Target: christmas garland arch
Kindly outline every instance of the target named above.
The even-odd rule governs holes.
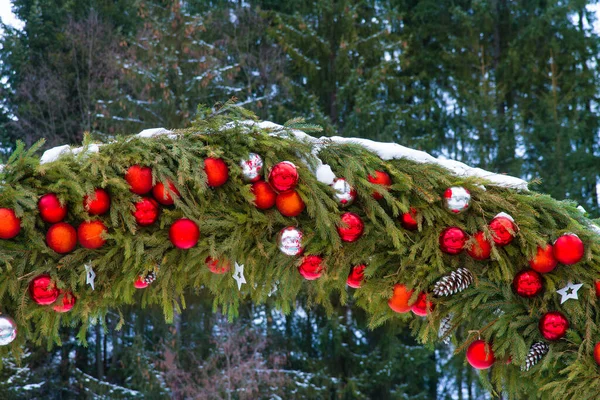
[[[87,138],[82,148],[60,147],[37,157],[37,146],[27,150],[20,144],[0,173],[0,342],[2,351],[18,352],[24,340],[59,342],[59,325],[81,324],[80,339],[84,340],[89,320],[100,318],[110,309],[137,302],[162,305],[167,321],[185,304],[184,293],[189,288],[207,288],[214,294],[215,304],[234,316],[241,301],[270,302],[289,312],[299,291],[304,291],[311,302],[330,308],[332,295],[366,309],[374,327],[394,317],[409,320],[414,333],[425,343],[454,341],[458,351],[466,351],[468,362],[481,372],[491,391],[508,393],[510,398],[559,397],[596,398],[600,388],[597,363],[600,359],[599,309],[595,283],[600,271],[600,244],[597,227],[574,204],[529,191],[524,181],[492,174],[449,161],[444,163],[414,150],[399,158],[393,155],[397,145],[338,138],[315,139],[299,131],[314,129],[298,120],[282,126],[232,118],[218,113],[179,131],[150,131],[98,145]],[[531,386],[520,384],[525,379],[535,381],[537,390],[527,393]]]

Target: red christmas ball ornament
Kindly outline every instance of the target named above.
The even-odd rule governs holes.
[[[290,226],[282,229],[279,233],[277,237],[277,245],[281,252],[289,256],[294,256],[299,255],[303,253],[303,235],[302,231],[295,227]]]
[[[542,292],[543,288],[543,281],[541,276],[536,270],[529,269],[518,272],[513,281],[513,288],[518,295],[522,297],[527,297],[527,298],[536,296]]]
[[[111,200],[108,192],[100,188],[96,188],[92,196],[84,195],[83,203],[84,209],[91,215],[102,215],[106,213],[110,209]]]
[[[97,249],[103,246],[106,241],[103,236],[107,233],[107,229],[103,222],[99,221],[90,221],[88,222],[82,222],[79,226],[77,230],[77,234],[79,242],[82,247],[90,249]]]
[[[347,242],[353,242],[359,239],[363,233],[364,229],[364,224],[361,218],[356,214],[351,212],[347,212],[341,215],[341,224],[338,228],[338,232],[342,241]]]
[[[175,186],[172,181],[167,181],[167,185],[161,182],[157,183],[153,188],[152,191],[154,197],[160,204],[168,206],[174,204],[174,200],[173,196],[178,197],[181,195]]]
[[[264,181],[259,181],[252,184],[251,190],[255,197],[254,202],[255,206],[260,209],[268,209],[274,206],[276,202],[277,193],[273,190],[270,184]]]
[[[428,298],[428,294],[424,292],[420,292],[415,303],[411,307],[411,311],[415,314],[419,316],[425,316],[428,314],[428,310],[433,310],[434,305]]]
[[[600,297],[600,280],[596,280],[595,283],[595,288],[596,296],[599,297]]]
[[[388,190],[392,183],[390,176],[385,172],[376,170],[374,175],[368,175],[367,179],[371,183],[384,186]],[[374,191],[372,195],[374,199],[379,200],[383,198],[382,194]]]
[[[335,197],[341,207],[346,207],[352,204],[356,198],[357,193],[356,189],[351,186],[344,178],[336,178],[331,185],[335,192]]]
[[[251,182],[258,182],[261,178],[263,166],[263,161],[261,156],[255,153],[249,153],[248,159],[243,159],[239,162],[242,169],[242,176],[246,181]]]
[[[478,260],[485,260],[489,258],[491,253],[491,244],[485,237],[485,232],[479,231],[472,236],[473,241],[470,246],[467,250],[467,252],[473,259]]]
[[[400,218],[401,224],[405,229],[412,231],[414,231],[418,229],[418,224],[417,220],[418,212],[415,208],[411,207],[409,212],[403,213]]]
[[[294,217],[302,213],[305,208],[305,204],[302,199],[300,195],[294,190],[289,190],[289,191],[278,194],[276,198],[276,206],[279,211],[283,215],[287,217]]]
[[[212,273],[217,274],[224,274],[230,271],[230,265],[229,261],[225,260],[221,261],[217,259],[213,258],[209,256],[205,259],[205,263],[208,268]]]
[[[276,191],[280,192],[284,192],[289,190],[295,188],[297,184],[299,179],[299,175],[296,166],[292,163],[288,161],[283,161],[273,166],[269,174],[268,180],[271,185]]]
[[[141,276],[140,275],[134,283],[134,288],[139,289],[143,289],[149,286],[149,283]]]
[[[409,301],[413,293],[413,290],[408,290],[404,284],[395,284],[393,290],[393,295],[388,301],[388,305],[394,312],[399,313],[405,313],[411,311],[411,305],[409,305]]]
[[[20,219],[17,217],[12,209],[4,208],[0,208],[0,239],[6,240],[11,239],[15,237],[19,234],[21,227],[20,223]]]
[[[599,342],[595,344],[595,345],[593,354],[595,362],[599,365],[600,365],[600,342]]]
[[[439,236],[439,243],[441,251],[453,255],[459,254],[463,249],[467,241],[467,236],[465,232],[461,229],[457,227],[448,227],[441,232]]]
[[[505,213],[500,213],[490,222],[489,227],[492,234],[492,238],[494,242],[497,246],[506,246],[512,242],[516,234],[517,228],[512,217]]]
[[[148,167],[144,167],[139,165],[134,165],[129,167],[125,175],[125,180],[129,183],[130,187],[130,191],[136,194],[141,195],[146,194],[152,190],[152,169]]]
[[[74,227],[67,223],[62,222],[52,225],[48,230],[46,236],[46,242],[49,247],[56,252],[62,254],[68,253],[75,249],[77,241],[77,234]]]
[[[466,355],[468,361],[471,366],[477,369],[486,369],[492,366],[495,361],[495,357],[490,345],[488,345],[485,341],[481,340],[476,340],[469,346],[467,350]]]
[[[67,213],[67,209],[66,205],[62,205],[59,200],[56,194],[52,193],[49,193],[44,195],[39,199],[38,203],[38,207],[42,220],[48,223],[56,223],[62,221],[66,217]]]
[[[348,276],[347,281],[347,285],[352,288],[356,289],[360,288],[364,279],[364,271],[367,265],[362,264],[360,265],[353,266]]]
[[[183,218],[176,221],[170,226],[169,235],[170,240],[174,246],[180,249],[188,249],[194,247],[198,242],[200,235],[200,231],[196,223],[189,219]]]
[[[544,247],[538,246],[536,255],[530,260],[529,259],[529,264],[532,269],[540,273],[547,273],[552,271],[557,266],[558,262],[554,256],[553,251],[553,246],[550,244],[548,244]]]
[[[32,300],[39,305],[47,305],[51,304],[55,302],[59,295],[59,290],[56,285],[48,274],[43,274],[36,277],[30,281],[29,286],[29,293]]]
[[[76,298],[73,294],[72,292],[61,292],[63,291],[59,292],[63,295],[62,300],[57,304],[53,306],[53,310],[60,313],[64,313],[70,311],[74,306],[76,302]]]
[[[323,259],[321,256],[313,255],[309,255],[304,257],[301,263],[298,268],[299,273],[307,280],[314,280],[320,277],[324,269],[323,263]]]
[[[227,182],[229,174],[229,170],[227,164],[220,158],[215,158],[209,157],[204,160],[204,170],[207,176],[207,180],[208,186],[215,188],[221,186]]]
[[[553,311],[554,312],[549,312],[543,315],[539,323],[539,329],[543,337],[548,340],[557,340],[565,336],[566,332],[569,327],[569,323],[567,319],[563,314],[559,312]]]
[[[578,236],[572,233],[568,233],[555,240],[553,247],[553,254],[556,259],[559,262],[566,265],[570,265],[575,264],[583,258],[584,252],[584,244]]]
[[[159,213],[159,205],[153,198],[146,197],[135,203],[135,211],[132,213],[138,225],[143,226],[147,226],[151,225],[157,221]]]

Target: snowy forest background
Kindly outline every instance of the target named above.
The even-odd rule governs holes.
[[[599,36],[594,30],[595,15],[588,0],[188,0],[13,0],[13,11],[22,24],[17,28],[2,24],[0,63],[0,162],[19,139],[31,144],[44,137],[47,147],[81,141],[86,131],[104,139],[153,127],[181,128],[197,117],[198,104],[213,105],[235,96],[237,103],[256,112],[261,118],[281,123],[298,115],[323,126],[326,133],[391,141],[494,171],[535,180],[535,189],[582,204],[591,216],[598,217],[599,150]],[[232,324],[213,309],[210,297],[204,292],[190,293],[187,309],[167,326],[160,309],[119,309],[88,332],[89,347],[80,346],[74,336],[76,327],[63,329],[61,348],[46,348],[44,344],[32,344],[19,366],[12,358],[3,359],[0,374],[0,399],[161,398],[460,399],[486,399],[474,370],[448,348],[423,348],[410,337],[409,327],[394,323],[370,330],[361,311],[340,305],[332,317],[298,299],[296,311],[286,316],[268,306],[247,306]]]

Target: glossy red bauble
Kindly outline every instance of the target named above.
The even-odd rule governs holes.
[[[212,273],[217,274],[223,274],[227,273],[230,269],[230,264],[227,260],[221,261],[217,259],[215,259],[209,256],[205,259],[205,263],[208,268]]]
[[[278,194],[276,198],[276,206],[279,211],[283,215],[287,217],[293,217],[297,216],[302,213],[305,208],[305,204],[302,199],[300,195],[294,190],[289,190],[289,191]]]
[[[463,249],[467,241],[467,236],[465,232],[461,229],[457,227],[448,227],[441,232],[439,236],[439,243],[441,251],[453,255],[459,254]]]
[[[66,217],[67,213],[67,209],[66,205],[62,205],[59,200],[56,194],[52,193],[49,193],[44,195],[39,199],[38,203],[38,207],[40,215],[43,220],[48,223],[56,223],[62,221]]]
[[[415,314],[419,316],[426,316],[428,313],[428,309],[429,311],[433,310],[433,304],[428,298],[428,294],[424,292],[420,292],[415,303],[411,307],[411,311]]]
[[[494,243],[498,246],[506,246],[512,242],[516,234],[517,228],[512,219],[507,216],[497,216],[490,222],[489,226],[492,236]]]
[[[59,295],[59,290],[56,285],[48,274],[44,274],[36,277],[30,281],[29,286],[29,293],[32,300],[36,303],[40,305],[47,305],[51,304],[55,302]]]
[[[19,234],[21,227],[20,223],[20,219],[17,217],[12,209],[4,208],[0,208],[0,239],[11,239],[15,237]]]
[[[200,235],[200,231],[196,223],[189,219],[183,218],[174,222],[171,226],[169,232],[169,236],[170,240],[174,246],[180,249],[188,249],[194,247],[198,242]]]
[[[491,244],[485,237],[484,232],[480,231],[473,235],[473,240],[467,250],[467,252],[473,259],[478,260],[485,260],[489,258],[491,253]]]
[[[558,260],[554,257],[553,250],[553,246],[550,244],[548,244],[544,247],[538,246],[536,255],[530,260],[529,259],[529,264],[532,269],[540,273],[547,273],[552,271],[558,265]]]
[[[173,195],[177,198],[181,195],[175,186],[172,181],[167,181],[167,186],[161,182],[158,183],[153,187],[152,192],[154,197],[160,204],[169,206],[174,204],[174,200]]]
[[[320,256],[314,255],[310,255],[304,257],[301,263],[298,268],[299,273],[307,280],[314,280],[320,277],[324,269],[323,262],[323,258]]]
[[[352,267],[350,274],[348,276],[347,280],[347,284],[348,286],[356,289],[360,288],[364,279],[364,271],[366,267],[366,265],[363,264]]]
[[[157,221],[159,214],[159,206],[157,202],[152,198],[146,197],[135,203],[135,211],[132,213],[138,225],[143,226],[147,226],[151,225]]]
[[[374,175],[369,175],[367,178],[370,183],[381,185],[387,188],[388,190],[392,183],[390,176],[386,172],[380,171],[375,171]],[[374,191],[372,195],[374,199],[379,200],[383,198],[382,194]]]
[[[494,353],[489,345],[485,341],[481,340],[476,340],[469,346],[467,350],[466,355],[468,361],[471,366],[477,369],[486,369],[492,366],[495,361]]]
[[[595,283],[595,290],[596,296],[600,298],[600,280],[596,280]]]
[[[543,288],[543,279],[539,273],[532,269],[528,269],[519,272],[515,277],[512,284],[514,290],[519,296],[528,298],[536,296],[542,292]]]
[[[53,310],[60,313],[64,313],[70,311],[74,306],[76,302],[76,298],[73,294],[72,292],[63,292],[61,291],[62,296],[62,300],[59,300],[59,303],[53,306]]]
[[[255,197],[254,202],[255,206],[260,209],[268,209],[274,206],[276,202],[277,193],[273,190],[270,184],[264,181],[259,181],[252,184],[251,190]]]
[[[85,248],[92,249],[97,249],[103,246],[106,241],[103,236],[107,233],[107,229],[103,222],[99,221],[91,221],[89,222],[82,222],[79,226],[77,230],[77,234],[80,245]]]
[[[298,182],[299,178],[299,174],[295,165],[288,161],[283,161],[273,166],[268,176],[268,180],[271,185],[273,189],[279,192],[284,192],[289,190],[295,188]]]
[[[56,252],[62,254],[68,253],[75,249],[77,242],[77,234],[74,227],[67,223],[62,222],[52,225],[48,230],[46,236],[46,242],[49,247]]]
[[[361,218],[356,214],[351,212],[347,212],[341,215],[341,223],[338,227],[338,232],[342,241],[347,242],[353,242],[359,239],[363,233],[364,229],[364,224]]]
[[[418,229],[418,224],[417,219],[418,211],[414,208],[411,207],[409,212],[403,213],[400,218],[401,220],[401,224],[405,229],[413,231]]]
[[[555,312],[549,312],[543,315],[539,322],[539,329],[541,333],[544,338],[551,341],[560,339],[565,336],[566,332],[569,327],[569,323],[566,317],[562,313],[554,311]]]
[[[109,194],[105,190],[100,188],[96,188],[93,195],[89,196],[88,195],[84,196],[83,203],[84,209],[91,215],[102,215],[109,211],[111,200]]]
[[[215,158],[209,157],[204,160],[204,170],[207,176],[207,180],[208,186],[213,187],[217,187],[221,186],[227,182],[229,174],[229,170],[227,165],[222,158]]]
[[[134,288],[139,289],[143,289],[149,286],[149,283],[144,279],[145,278],[141,276],[137,278],[137,279],[134,283]]]
[[[568,233],[560,237],[554,242],[553,249],[553,254],[556,259],[559,262],[566,265],[570,265],[575,264],[583,258],[584,252],[584,244],[578,236],[572,233]]]
[[[152,169],[148,167],[145,167],[137,165],[132,165],[134,166],[129,167],[125,175],[125,180],[129,183],[131,192],[140,195],[146,194],[152,190]]]
[[[599,342],[595,344],[595,345],[593,353],[595,362],[599,365],[600,365],[600,342]]]
[[[395,284],[393,290],[393,295],[388,301],[388,305],[394,312],[401,313],[405,313],[411,311],[411,305],[409,305],[409,301],[413,293],[413,290],[408,290],[404,284]]]

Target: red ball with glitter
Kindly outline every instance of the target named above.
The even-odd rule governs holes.
[[[59,200],[56,194],[52,193],[49,193],[44,195],[39,199],[38,203],[38,207],[41,218],[46,222],[51,223],[56,223],[62,221],[66,217],[67,213],[67,209],[66,205],[62,205]]]
[[[490,368],[495,361],[495,357],[494,353],[491,348],[492,347],[482,340],[475,340],[468,348],[466,354],[467,359],[470,365],[475,368],[480,370]]]
[[[348,286],[356,289],[360,288],[364,279],[364,272],[366,265],[363,264],[359,265],[353,266],[347,279],[347,284]]]
[[[21,230],[20,219],[16,215],[12,209],[4,208],[0,208],[0,239],[8,240],[13,238],[17,236]]]
[[[356,214],[351,212],[347,212],[341,215],[341,223],[338,228],[338,232],[342,241],[347,242],[353,242],[359,239],[363,233],[364,229],[364,224],[361,218]]]
[[[76,298],[73,294],[72,292],[65,292],[61,291],[60,293],[62,294],[62,298],[57,304],[53,306],[53,310],[59,313],[65,313],[71,310],[74,306],[76,302]]]
[[[169,235],[170,240],[174,246],[180,249],[188,249],[196,246],[200,236],[200,231],[196,223],[189,219],[183,218],[176,221],[170,226]]]
[[[297,184],[299,179],[299,175],[296,166],[292,163],[288,161],[283,161],[273,166],[269,174],[268,180],[272,187],[274,189],[279,192],[284,192],[295,188]]]
[[[100,188],[96,188],[93,195],[89,196],[88,195],[84,196],[83,203],[84,209],[91,215],[102,215],[109,211],[111,200],[108,192]]]
[[[146,194],[152,190],[152,170],[151,168],[138,165],[134,165],[129,167],[125,175],[125,179],[128,183],[130,187],[130,191],[136,194],[141,195]]]
[[[43,274],[36,277],[30,281],[29,286],[29,293],[32,300],[36,303],[40,305],[47,305],[51,304],[55,302],[59,295],[59,290],[56,286],[49,274]]]
[[[439,236],[439,243],[441,251],[453,255],[459,254],[464,248],[468,238],[465,232],[461,229],[457,227],[448,227],[441,232]]]
[[[584,252],[584,244],[578,236],[572,233],[568,233],[558,238],[554,243],[553,248],[553,254],[556,259],[559,262],[566,265],[570,265],[575,264],[583,258]]]
[[[518,273],[513,280],[513,289],[519,296],[528,298],[536,296],[542,292],[543,288],[543,280],[540,274],[536,271],[532,269],[526,269]]]
[[[533,258],[529,260],[529,264],[532,269],[540,273],[546,273],[550,272],[555,269],[559,261],[554,257],[553,250],[553,246],[550,244],[548,244],[544,247],[538,246],[536,254]]]
[[[174,204],[174,195],[177,199],[180,195],[179,192],[172,181],[167,181],[167,185],[161,182],[157,183],[152,189],[152,193],[154,197],[160,204],[168,206]]]
[[[506,246],[512,242],[516,234],[517,228],[512,218],[507,214],[501,213],[492,220],[489,225],[490,230],[492,234],[492,238],[494,242],[497,246]]]
[[[324,269],[323,262],[323,258],[320,256],[314,255],[310,255],[304,257],[301,263],[298,268],[299,273],[307,280],[314,280],[320,277]]]
[[[489,258],[491,253],[491,244],[486,238],[484,232],[480,231],[475,233],[472,238],[473,240],[470,245],[467,249],[467,253],[475,260],[485,260]]]
[[[565,336],[566,332],[569,327],[569,323],[567,319],[563,314],[559,312],[553,311],[554,312],[549,312],[543,315],[539,322],[539,329],[542,335],[545,339],[553,341],[560,339]]]
[[[159,214],[159,205],[153,198],[146,197],[135,203],[135,211],[132,213],[138,225],[143,226],[147,226],[151,225],[157,221]]]
[[[368,175],[367,179],[371,183],[383,186],[388,190],[392,183],[390,176],[385,172],[377,170],[373,175]],[[383,198],[382,194],[374,191],[372,195],[374,199],[379,200]]]
[[[204,160],[204,170],[207,176],[207,180],[208,186],[213,187],[217,187],[221,186],[227,182],[229,174],[229,170],[227,164],[220,158],[215,158],[209,157]]]
[[[401,224],[405,229],[412,231],[414,231],[418,229],[418,224],[417,220],[418,212],[415,208],[411,207],[409,212],[403,213],[400,218]]]

